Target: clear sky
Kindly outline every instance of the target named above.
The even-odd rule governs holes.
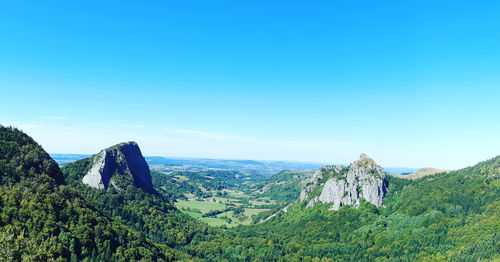
[[[364,151],[383,166],[457,168],[464,167],[500,154],[500,5],[493,1],[234,1],[2,1],[0,11],[0,124],[18,126],[34,137],[51,153],[95,153],[103,148],[122,141],[136,140],[145,155],[281,160],[298,160],[348,164]]]

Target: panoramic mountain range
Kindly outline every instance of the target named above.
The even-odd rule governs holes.
[[[244,160],[215,159],[193,158],[183,158],[179,157],[171,158],[155,156],[145,156],[146,161],[152,170],[165,172],[176,171],[204,171],[215,170],[238,171],[258,175],[273,175],[283,170],[296,171],[311,170],[315,170],[326,164],[322,163],[318,163],[286,161],[266,161]],[[90,157],[93,155],[77,154],[49,154],[60,166],[82,159]],[[418,170],[417,168],[407,168],[383,167],[386,172],[394,174],[409,174]]]
[[[43,1],[2,1],[0,8],[0,261],[102,262],[171,261],[242,262],[500,262],[500,104],[500,1],[370,1]]]
[[[155,156],[146,156],[145,159],[152,170],[168,172],[171,171],[197,171],[220,170],[238,171],[258,175],[271,175],[283,170],[299,171],[302,170],[315,170],[324,164],[319,163],[284,161],[266,161],[244,160],[215,159],[193,158],[182,158],[178,157],[174,158],[170,158]],[[91,157],[91,155],[73,154],[51,154],[51,156],[58,164],[63,165],[85,158]]]
[[[284,171],[268,176],[247,176],[239,170],[185,171],[151,171],[136,142],[126,142],[106,148],[92,156],[66,164],[61,169],[36,141],[18,129],[0,126],[0,260],[13,261],[228,261],[499,261],[500,254],[500,156],[460,170],[441,172],[430,172],[421,178],[405,179],[390,175],[372,159],[362,153],[359,159],[348,165],[323,166],[315,171]]]

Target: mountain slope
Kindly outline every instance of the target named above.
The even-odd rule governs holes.
[[[211,247],[203,252],[222,250],[222,256],[238,262],[243,257],[282,261],[322,260],[329,261],[485,261],[499,261],[500,254],[500,156],[468,168],[443,174],[427,176],[418,180],[410,180],[387,176],[388,186],[383,205],[378,207],[361,198],[359,206],[344,205],[337,210],[330,210],[331,204],[318,202],[311,207],[307,207],[308,201],[297,201],[287,208],[287,212],[281,212],[266,222],[251,226],[234,228],[238,236],[233,239],[215,239],[203,245]],[[240,253],[234,253],[241,245],[247,247]],[[199,244],[195,249],[201,249]]]
[[[44,261],[50,260],[65,261],[83,261],[97,260],[116,261],[121,260],[130,261],[142,259],[153,260],[165,260],[188,259],[188,256],[163,246],[156,245],[147,240],[143,234],[134,232],[104,215],[87,205],[78,192],[65,185],[63,176],[57,165],[39,145],[31,138],[17,129],[0,126],[0,260],[10,261],[15,260]]]
[[[197,236],[202,238],[207,231],[215,230],[200,222],[177,210],[170,200],[157,193],[154,189],[144,188],[143,184],[132,183],[130,180],[128,183],[117,182],[116,186],[109,186],[106,190],[89,186],[85,182],[84,177],[91,172],[97,165],[104,168],[101,163],[103,152],[107,152],[121,147],[125,144],[119,144],[111,147],[92,157],[84,159],[65,165],[62,169],[66,180],[69,185],[78,190],[88,204],[107,215],[120,222],[140,232],[144,233],[146,237],[158,243],[165,244],[171,247],[179,248],[190,243]],[[121,166],[119,170],[134,170],[129,165],[132,161],[127,161]],[[114,172],[113,177],[118,181],[122,180],[123,174]],[[133,178],[134,172],[124,174],[126,178]],[[116,160],[111,158],[110,162],[112,163]],[[121,155],[116,152],[116,156]],[[150,183],[150,179],[145,183]]]
[[[299,196],[300,192],[305,186],[305,182],[313,176],[314,172],[312,171],[291,171],[285,170],[261,180],[251,185],[251,189],[255,195],[262,197],[268,197],[280,203],[286,203],[295,200]]]

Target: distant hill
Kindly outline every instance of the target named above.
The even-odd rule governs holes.
[[[320,163],[308,162],[280,161],[266,161],[244,160],[217,159],[195,158],[170,158],[154,156],[146,156],[145,158],[152,171],[170,172],[173,171],[191,171],[195,172],[200,171],[218,170],[225,171],[235,171],[258,174],[267,175],[275,174],[283,170],[297,171],[310,170],[314,170],[319,168],[325,164]],[[62,166],[75,161],[89,157],[92,155],[76,154],[51,154],[51,156],[58,164]]]
[[[410,179],[417,179],[422,177],[439,173],[449,172],[449,170],[437,169],[438,168],[425,167],[427,168],[422,168],[406,176],[405,177],[405,178]]]
[[[387,172],[391,175],[400,178],[408,179],[413,180],[418,179],[423,177],[440,173],[450,172],[450,170],[439,169],[430,167],[427,167],[416,170],[416,171],[409,174],[396,174],[391,172]]]
[[[74,162],[81,159],[87,158],[92,156],[93,155],[81,154],[50,154],[50,155],[59,166],[63,166],[66,164]]]
[[[219,170],[227,170],[266,175],[270,175],[275,174],[283,170],[297,171],[308,170],[313,170],[318,168],[323,164],[319,163],[283,161],[266,161],[244,160],[209,159],[193,158],[175,158],[153,157],[145,157],[152,170],[165,172],[172,171],[196,171]]]
[[[289,161],[266,161],[244,160],[217,159],[201,158],[185,158],[171,157],[145,156],[146,161],[153,171],[167,172],[176,171],[191,171],[193,172],[215,170],[226,171],[235,171],[265,175],[272,175],[284,170],[295,171],[316,170],[327,163],[311,162]],[[61,166],[85,158],[91,157],[91,155],[79,154],[51,154],[51,157]],[[384,167],[384,170],[389,173],[399,174],[416,172],[417,168],[400,168]]]

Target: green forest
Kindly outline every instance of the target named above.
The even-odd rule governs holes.
[[[136,261],[140,260],[153,261],[171,261],[189,259],[188,255],[170,248],[165,245],[160,245],[146,238],[144,233],[132,230],[127,226],[102,214],[98,209],[89,204],[78,189],[66,184],[62,173],[57,165],[42,148],[31,138],[17,129],[0,126],[0,211],[0,260],[5,261]]]
[[[382,206],[377,207],[363,200],[358,208],[346,205],[333,212],[325,203],[306,208],[306,203],[295,201],[312,173],[296,172],[281,172],[270,177],[241,180],[236,172],[152,174],[155,192],[147,192],[130,184],[121,191],[111,187],[107,190],[98,190],[85,185],[80,181],[92,165],[92,158],[80,160],[60,168],[34,139],[19,130],[9,127],[0,127],[0,261],[259,261],[500,261],[500,156],[461,170],[431,175],[415,180],[409,180],[388,176],[388,190]],[[200,210],[193,206],[179,206],[180,201],[188,201],[190,197],[195,201],[209,200],[222,206],[220,210]],[[224,219],[235,220],[222,226],[215,226],[203,221],[202,216]],[[248,209],[254,209],[260,212],[247,213],[245,223],[236,221]],[[263,223],[263,219],[288,205],[287,212],[281,212]]]

